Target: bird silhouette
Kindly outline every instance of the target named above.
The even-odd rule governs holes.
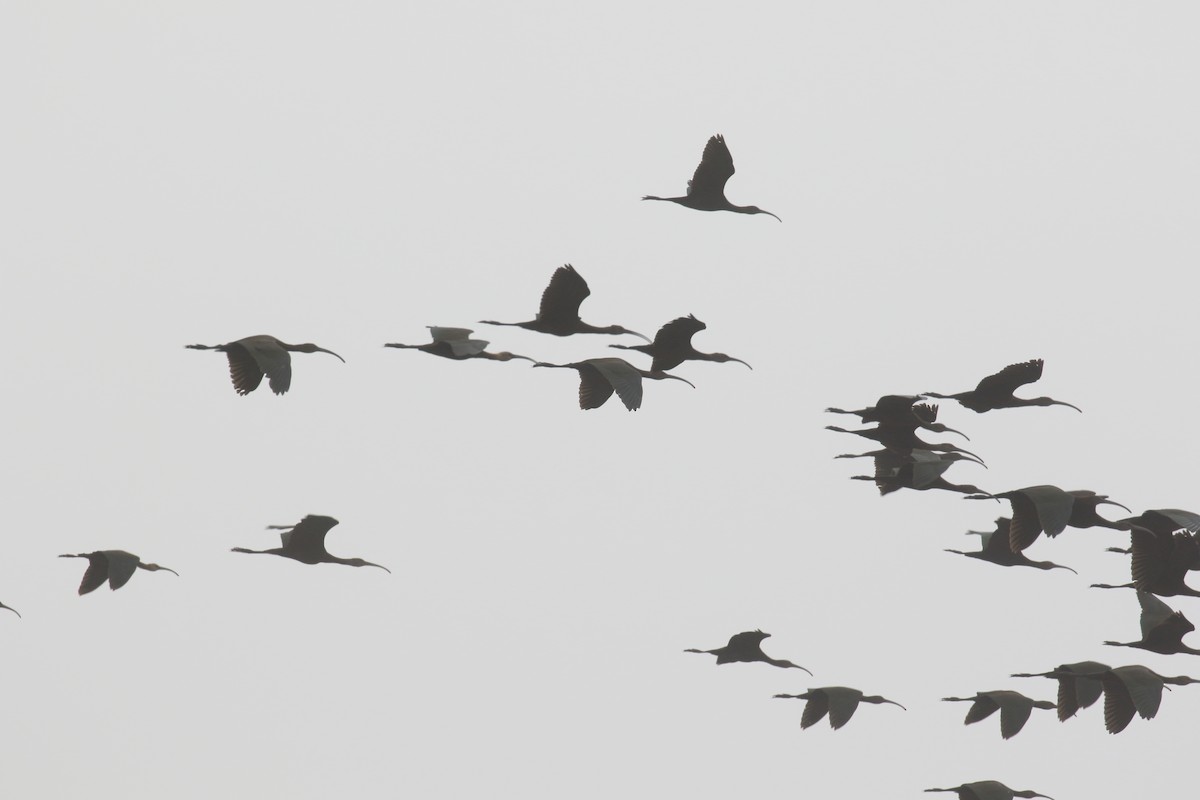
[[[1009,545],[1009,534],[1010,518],[1002,516],[996,520],[996,531],[968,531],[966,535],[977,535],[981,537],[981,550],[972,552],[966,552],[947,548],[946,552],[958,554],[1006,567],[1019,566],[1031,567],[1043,570],[1059,568],[1075,572],[1072,568],[1048,561],[1033,561],[1020,552],[1013,552]]]
[[[591,294],[588,285],[571,264],[567,264],[556,269],[542,296],[538,314],[534,320],[522,322],[501,322],[483,319],[482,324],[514,326],[538,332],[559,336],[587,333],[600,334],[630,334],[650,342],[649,338],[644,335],[617,325],[599,327],[583,322],[579,316],[580,304]]]
[[[1081,709],[1087,708],[1094,704],[1102,694],[1103,688],[1099,680],[1088,677],[1111,669],[1108,665],[1098,662],[1086,661],[1060,665],[1051,671],[1040,673],[1013,673],[1012,677],[1044,677],[1056,679],[1058,684],[1057,704],[1057,714],[1060,721],[1065,721],[1073,716]]]
[[[1130,665],[1082,675],[1101,682],[1105,699],[1104,710],[1106,730],[1112,735],[1124,730],[1133,718],[1135,712],[1144,719],[1155,718],[1161,704],[1163,685],[1168,684],[1181,686],[1200,682],[1200,680],[1186,676],[1163,676],[1142,665]]]
[[[1009,546],[1015,552],[1021,552],[1030,546],[1043,531],[1049,537],[1055,537],[1069,526],[1077,528],[1100,527],[1122,530],[1129,527],[1123,523],[1102,518],[1097,513],[1098,504],[1106,504],[1128,509],[1121,504],[1088,490],[1066,491],[1051,485],[1039,485],[993,494],[988,497],[1009,499],[1013,511],[1009,528]]]
[[[1113,589],[1118,588],[1133,588],[1164,597],[1181,596],[1200,597],[1200,592],[1184,582],[1188,572],[1200,568],[1200,543],[1196,536],[1181,528],[1172,532],[1166,530],[1166,525],[1159,525],[1157,531],[1127,522],[1130,529],[1131,541],[1131,568],[1133,582],[1119,585],[1103,584],[1092,584],[1093,588]]]
[[[1179,611],[1174,610],[1149,592],[1139,591],[1137,595],[1141,606],[1140,625],[1142,637],[1139,641],[1123,643],[1114,641],[1105,641],[1104,645],[1138,648],[1165,655],[1182,653],[1200,655],[1200,651],[1182,643],[1181,638],[1188,633],[1195,630],[1195,626]]]
[[[858,416],[863,423],[877,423],[882,427],[913,431],[918,427],[935,432],[951,432],[970,440],[965,434],[936,421],[938,410],[938,405],[921,403],[921,395],[887,395],[879,398],[875,405],[860,409],[849,410],[833,407],[825,408],[826,412]]]
[[[740,363],[752,369],[749,363],[722,353],[705,353],[695,350],[691,342],[692,336],[696,333],[704,330],[708,327],[693,315],[681,317],[665,324],[659,329],[651,343],[637,346],[614,344],[608,345],[613,348],[639,351],[653,357],[651,371],[657,372],[673,369],[686,360],[704,360],[722,363],[731,361]]]
[[[508,361],[512,359],[522,359],[533,362],[534,359],[505,351],[493,353],[485,351],[489,342],[470,338],[473,331],[469,329],[433,326],[427,326],[430,330],[433,342],[419,345],[396,343],[386,343],[384,347],[407,349],[417,349],[430,354],[453,360],[463,360],[480,358],[501,361]]]
[[[779,220],[777,215],[754,206],[735,206],[727,200],[724,192],[727,181],[735,172],[732,157],[722,135],[718,134],[711,137],[705,147],[701,161],[688,184],[686,196],[672,197],[643,196],[642,200],[652,200],[673,202],[688,208],[704,211],[717,211],[722,210],[748,214],[767,214]]]
[[[1031,406],[1065,405],[1081,412],[1079,408],[1069,403],[1052,399],[1048,397],[1022,398],[1014,397],[1013,392],[1019,387],[1039,380],[1042,376],[1043,362],[1040,358],[1025,362],[1009,365],[999,372],[984,378],[979,382],[975,389],[954,394],[923,393],[928,397],[957,400],[963,406],[978,413],[1004,408]]]
[[[874,481],[882,496],[904,488],[918,490],[939,489],[983,496],[987,493],[973,485],[951,483],[941,476],[955,461],[968,459],[966,455],[955,453],[936,453],[926,450],[914,449],[907,455],[884,449],[861,454],[842,454],[834,458],[844,458],[873,457],[876,474],[869,476],[850,476],[855,480]]]
[[[647,378],[656,380],[671,379],[682,381],[695,388],[690,382],[680,377],[660,372],[650,372],[639,369],[621,358],[594,358],[566,364],[555,364],[543,362],[535,362],[534,367],[569,368],[577,370],[580,376],[579,397],[579,407],[584,410],[599,408],[615,393],[630,412],[639,409],[642,402],[642,379]]]
[[[763,662],[780,668],[798,668],[812,675],[811,671],[790,661],[771,658],[764,653],[761,647],[762,641],[771,635],[760,630],[742,632],[734,635],[724,647],[711,650],[687,649],[683,652],[710,654],[717,655],[717,665],[736,662]]]
[[[366,566],[377,567],[390,573],[389,569],[379,564],[366,561],[361,558],[343,558],[331,555],[325,547],[325,537],[329,530],[338,524],[338,520],[328,516],[308,515],[295,525],[276,525],[266,526],[271,530],[281,530],[282,547],[263,550],[253,550],[239,547],[232,548],[232,552],[259,554],[271,554],[285,557],[307,564],[330,563],[359,567]]]
[[[949,788],[933,788],[924,790],[928,792],[955,792],[960,800],[1014,800],[1014,798],[1046,798],[1046,800],[1054,800],[1048,796],[1040,794],[1031,790],[1014,790],[999,782],[989,780],[963,784],[957,787]]]
[[[290,388],[292,374],[290,352],[312,353],[317,352],[327,353],[345,361],[340,355],[311,343],[294,345],[285,343],[270,335],[258,335],[244,338],[230,343],[209,346],[197,344],[185,345],[187,349],[212,350],[225,353],[228,359],[232,382],[238,395],[245,395],[255,390],[260,384],[264,375],[268,377],[270,387],[276,395],[285,394]]]
[[[866,696],[858,689],[836,686],[810,689],[801,694],[775,694],[774,698],[802,699],[807,701],[801,717],[801,728],[806,729],[817,723],[828,714],[831,726],[835,730],[845,725],[855,713],[860,703],[882,704],[886,703],[896,705],[906,710],[903,705],[879,696]]]
[[[999,709],[1002,738],[1007,740],[1013,737],[1024,727],[1034,708],[1043,709],[1055,709],[1057,704],[1049,701],[1034,700],[1018,692],[1009,690],[982,691],[969,698],[947,697],[941,699],[946,702],[968,702],[973,703],[964,720],[964,724],[969,725],[987,718]]]
[[[17,615],[20,619],[21,615],[15,609],[4,604],[0,602],[0,609],[5,609],[10,611]]]
[[[174,570],[152,563],[143,563],[138,556],[122,550],[105,550],[76,554],[65,554],[58,556],[64,558],[84,558],[88,560],[88,565],[78,590],[78,595],[84,595],[93,591],[108,581],[111,590],[117,590],[126,584],[138,568],[148,571],[167,571],[179,576]]]
[[[916,426],[906,427],[881,423],[873,428],[850,430],[838,426],[826,425],[827,430],[857,435],[878,442],[888,449],[902,455],[909,455],[917,450],[955,453],[967,457],[986,467],[985,463],[975,454],[950,443],[928,443],[916,436]]]

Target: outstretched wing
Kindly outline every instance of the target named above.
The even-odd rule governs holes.
[[[828,698],[830,723],[833,729],[839,729],[849,721],[856,711],[862,696],[861,691],[840,687],[827,689],[823,692]]]
[[[275,394],[284,394],[289,390],[292,375],[290,354],[271,336],[254,336],[241,340],[237,343],[244,347],[254,361],[259,371],[267,376],[270,387]]]
[[[724,197],[724,188],[728,180],[735,172],[732,158],[722,135],[718,134],[710,138],[703,153],[702,159],[688,185],[687,195],[692,197],[709,195]]]
[[[614,390],[628,410],[638,410],[642,401],[642,375],[632,365],[620,358],[596,358],[583,362],[590,364],[609,386],[605,400]],[[583,402],[582,387],[581,383],[581,408]]]
[[[1026,362],[1010,365],[996,373],[982,379],[978,384],[975,391],[980,393],[1008,395],[1021,386],[1037,381],[1042,376],[1043,366],[1043,360],[1035,359]]]
[[[663,325],[656,334],[654,338],[654,347],[671,347],[689,343],[695,333],[706,329],[706,324],[700,321],[692,315],[678,318]]]
[[[571,264],[557,268],[543,293],[537,319],[543,321],[562,323],[566,324],[578,321],[580,304],[591,294],[586,282],[576,271]]]
[[[801,728],[806,729],[823,719],[829,711],[829,697],[824,691],[809,691],[810,696],[805,705],[801,719]]]
[[[447,327],[435,326],[427,326],[434,342],[444,342],[463,341],[468,340],[473,331],[471,329]]]
[[[97,552],[86,556],[89,563],[78,590],[80,596],[91,592],[103,585],[108,578],[108,560],[103,552]]]
[[[305,551],[326,552],[324,542],[326,533],[338,524],[338,520],[328,516],[316,515],[307,515],[296,525],[292,529],[281,534],[283,548]]]
[[[253,355],[243,346],[238,343],[232,343],[225,351],[228,359],[231,379],[236,391],[239,395],[245,395],[256,389],[260,384],[264,374]]]
[[[113,591],[120,588],[128,582],[136,570],[139,562],[139,557],[125,551],[115,550],[110,550],[103,553],[107,561],[107,570],[110,587]]]
[[[580,375],[579,396],[579,405],[581,409],[586,410],[598,408],[604,404],[613,393],[613,387],[596,366],[587,362],[581,362],[575,366]]]

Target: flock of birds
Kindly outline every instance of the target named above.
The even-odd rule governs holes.
[[[873,459],[875,473],[852,478],[874,482],[882,495],[904,489],[953,491],[974,498],[1009,502],[1012,515],[998,518],[995,531],[967,532],[982,538],[979,551],[948,551],[999,565],[1074,570],[1064,565],[1030,559],[1023,553],[1043,534],[1052,538],[1069,528],[1105,527],[1131,532],[1131,547],[1108,549],[1130,555],[1132,582],[1120,585],[1092,584],[1100,588],[1134,588],[1141,607],[1141,639],[1130,642],[1106,641],[1106,645],[1143,649],[1160,654],[1200,654],[1181,640],[1195,625],[1158,598],[1200,594],[1185,583],[1187,572],[1200,569],[1200,514],[1174,509],[1155,509],[1119,520],[1105,519],[1096,510],[1103,504],[1125,507],[1095,492],[1037,485],[995,493],[947,481],[944,475],[958,460],[985,464],[979,456],[951,443],[931,443],[917,436],[918,430],[967,436],[936,421],[939,408],[926,398],[953,400],[976,413],[1027,406],[1075,405],[1047,397],[1019,398],[1013,392],[1042,378],[1043,361],[1033,360],[1012,365],[982,379],[975,388],[951,394],[886,395],[869,407],[853,410],[830,408],[826,411],[854,416],[875,427],[853,430],[830,425],[828,429],[871,439],[880,449],[836,457]],[[629,411],[642,406],[642,379],[690,381],[667,372],[690,360],[749,363],[722,353],[704,353],[693,348],[692,337],[707,326],[690,314],[662,325],[653,340],[620,325],[595,326],[581,320],[578,309],[591,292],[586,281],[569,263],[555,270],[534,319],[521,322],[480,321],[484,324],[516,327],[557,336],[581,334],[633,335],[647,341],[639,345],[609,345],[651,357],[650,369],[642,369],[619,357],[599,357],[557,365],[509,352],[488,352],[488,341],[473,338],[471,329],[430,326],[431,341],[423,344],[387,343],[384,347],[420,350],[446,359],[526,360],[536,367],[575,369],[579,374],[579,408],[599,408],[615,393]],[[1012,677],[1045,677],[1058,681],[1058,701],[1035,700],[1012,689],[980,691],[969,697],[945,697],[943,701],[971,703],[964,724],[973,724],[999,712],[1001,737],[1008,739],[1020,732],[1034,711],[1055,709],[1062,722],[1104,697],[1104,722],[1110,734],[1124,730],[1136,714],[1150,720],[1158,713],[1164,686],[1200,683],[1200,678],[1163,676],[1142,665],[1115,666],[1083,660],[1038,673],[1014,673]],[[275,395],[286,394],[292,385],[291,353],[337,353],[312,343],[290,344],[265,334],[216,345],[191,344],[187,348],[225,353],[233,386],[239,396],[254,392],[265,377]],[[735,206],[725,198],[724,187],[735,168],[722,135],[710,137],[684,197],[643,196],[644,200],[670,201],[694,210],[776,215],[755,206]],[[276,555],[307,564],[329,563],[390,569],[364,559],[333,556],[325,547],[326,534],[339,522],[330,516],[309,515],[293,525],[267,527],[281,532],[281,546],[263,550],[235,547],[232,552]],[[824,686],[798,694],[775,694],[776,698],[806,700],[800,726],[806,730],[827,716],[834,730],[846,725],[862,703],[904,705],[845,686]],[[61,555],[89,561],[77,593],[88,594],[107,582],[113,591],[124,586],[137,570],[177,572],[120,549]],[[766,656],[761,643],[770,635],[758,630],[734,634],[722,648],[684,652],[716,655],[716,663],[756,662],[813,673],[796,663]],[[925,791],[956,793],[961,800],[1005,800],[1048,796],[987,780]]]

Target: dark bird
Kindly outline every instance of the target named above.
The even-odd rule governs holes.
[[[534,363],[534,367],[569,368],[577,370],[580,376],[579,407],[584,410],[601,407],[615,392],[629,411],[640,409],[642,399],[642,379],[647,378],[655,380],[672,379],[682,381],[695,388],[690,382],[680,377],[660,372],[650,372],[639,369],[621,358],[595,358],[566,364]]]
[[[1114,641],[1105,641],[1105,645],[1138,648],[1165,655],[1181,653],[1200,655],[1200,651],[1183,644],[1181,640],[1184,635],[1195,630],[1195,626],[1179,611],[1175,611],[1151,593],[1139,591],[1137,595],[1141,608],[1140,625],[1142,638],[1136,642],[1122,643]]]
[[[1101,504],[1113,505],[1130,510],[1121,504],[1088,490],[1066,491],[1051,485],[1039,485],[995,494],[989,497],[1009,499],[1013,511],[1009,528],[1009,546],[1016,553],[1028,548],[1042,532],[1052,539],[1069,526],[1077,528],[1100,527],[1123,530],[1129,527],[1123,523],[1102,518],[1097,514],[1097,507]]]
[[[1093,588],[1113,589],[1118,588],[1133,588],[1164,597],[1181,596],[1200,597],[1200,591],[1188,586],[1184,579],[1190,570],[1200,569],[1200,543],[1195,535],[1182,528],[1172,531],[1166,531],[1167,525],[1158,524],[1158,532],[1129,522],[1131,537],[1131,571],[1133,582],[1120,585],[1092,584]]]
[[[966,726],[987,718],[999,709],[1002,738],[1007,740],[1013,737],[1024,727],[1034,708],[1043,709],[1055,709],[1057,704],[1049,701],[1034,700],[1018,692],[1009,690],[996,690],[977,693],[974,697],[966,698],[946,697],[941,700],[948,702],[968,702],[973,703],[964,720]]]
[[[1075,572],[1072,568],[1047,561],[1033,561],[1020,552],[1013,552],[1009,545],[1009,530],[1010,520],[1007,516],[996,519],[996,531],[968,531],[966,535],[977,535],[981,537],[981,550],[972,552],[967,552],[951,549],[945,551],[985,561],[1005,567],[1014,566],[1023,566],[1046,570],[1060,568]]]
[[[827,430],[857,435],[878,442],[888,449],[902,455],[908,455],[918,450],[956,453],[969,457],[981,465],[987,466],[977,455],[950,443],[928,443],[916,436],[915,426],[909,428],[880,424],[873,428],[852,430],[830,425],[826,426]]]
[[[342,564],[356,567],[369,566],[381,568],[390,573],[386,567],[358,558],[343,558],[331,555],[325,547],[325,537],[329,530],[338,524],[338,520],[328,516],[308,515],[295,525],[271,525],[268,529],[281,530],[282,547],[263,550],[254,550],[243,548],[232,548],[232,552],[280,555],[306,564],[329,563]]]
[[[850,476],[855,480],[874,481],[882,496],[904,488],[918,490],[940,489],[967,494],[971,493],[985,496],[986,492],[973,485],[951,483],[941,476],[955,461],[968,459],[966,455],[954,453],[936,453],[926,450],[914,449],[907,456],[885,449],[862,454],[842,454],[835,458],[873,457],[876,474],[872,476]]]
[[[735,171],[731,155],[722,135],[718,134],[710,138],[704,150],[701,161],[687,187],[687,195],[680,197],[643,196],[642,200],[670,201],[695,210],[708,211],[723,210],[747,214],[767,214],[779,220],[777,215],[754,206],[735,206],[727,200],[724,192],[726,183]]]
[[[12,611],[15,614],[20,618],[22,616],[16,610],[0,602],[0,609],[4,609]]]
[[[807,701],[801,717],[801,728],[806,729],[817,723],[828,714],[831,726],[836,730],[845,725],[853,716],[861,702],[876,704],[894,704],[906,710],[903,705],[879,696],[866,696],[859,690],[846,687],[824,687],[809,690],[801,694],[775,694],[774,698],[802,699]]]
[[[231,378],[235,389],[239,395],[245,395],[255,390],[260,384],[264,375],[268,377],[270,387],[275,394],[282,395],[289,390],[292,378],[290,352],[314,353],[321,352],[333,355],[344,362],[340,355],[311,343],[294,345],[285,343],[270,335],[258,335],[244,338],[230,343],[210,346],[197,344],[187,345],[187,349],[212,350],[225,353],[228,359]]]
[[[659,329],[651,344],[632,346],[613,344],[608,346],[615,348],[638,351],[653,357],[651,370],[655,372],[673,369],[686,360],[703,360],[723,363],[733,361],[753,369],[748,363],[722,353],[705,353],[695,350],[691,342],[692,337],[695,333],[705,330],[707,326],[692,315],[681,317],[665,324]]]
[[[479,358],[500,361],[508,361],[515,358],[531,361],[535,359],[505,351],[493,353],[485,351],[489,342],[470,338],[473,331],[469,329],[433,326],[427,326],[430,330],[433,342],[419,345],[396,343],[386,343],[384,347],[407,349],[417,349],[430,354],[453,360],[463,360]]]
[[[152,571],[167,571],[179,576],[174,570],[152,563],[142,563],[137,555],[122,550],[105,550],[78,554],[63,554],[58,557],[71,558],[84,558],[88,560],[88,566],[78,590],[79,595],[90,593],[108,581],[111,590],[119,589],[127,583],[137,569]]]
[[[934,788],[924,790],[928,792],[955,792],[960,800],[1014,800],[1014,798],[1046,798],[1046,800],[1054,800],[1048,796],[1040,794],[1031,790],[1014,790],[999,782],[991,780],[967,783],[954,788]]]
[[[779,660],[771,658],[765,654],[761,648],[761,642],[771,635],[758,630],[739,633],[732,636],[726,646],[711,650],[687,649],[683,652],[711,654],[716,655],[718,665],[727,663],[760,661],[782,668],[799,668],[812,675],[811,671],[806,668],[786,660]]]
[[[1087,708],[1094,704],[1102,694],[1103,688],[1099,681],[1088,676],[1103,672],[1111,668],[1107,664],[1091,661],[1061,665],[1053,670],[1041,673],[1015,673],[1011,677],[1044,677],[1056,679],[1058,683],[1057,705],[1059,721],[1065,721],[1072,717],[1081,709]]]
[[[923,393],[928,397],[957,400],[963,406],[978,413],[1004,408],[1031,406],[1065,405],[1080,411],[1082,410],[1070,403],[1054,400],[1048,397],[1022,398],[1014,397],[1013,392],[1019,387],[1039,380],[1042,376],[1043,362],[1040,358],[1026,362],[1010,365],[995,374],[983,378],[978,384],[975,389],[954,394]]]
[[[965,434],[936,421],[938,409],[937,405],[920,403],[921,395],[888,395],[880,397],[874,406],[853,410],[849,410],[833,407],[826,408],[825,412],[853,415],[858,416],[863,423],[878,423],[881,427],[914,430],[919,427],[935,432],[951,432],[970,440]]]
[[[1106,730],[1111,734],[1119,733],[1126,728],[1136,713],[1145,719],[1155,718],[1161,703],[1163,686],[1168,684],[1181,686],[1200,682],[1200,679],[1183,676],[1172,677],[1162,676],[1146,667],[1139,665],[1129,665],[1083,676],[1101,681],[1105,698],[1104,713]]]
[[[650,342],[644,335],[617,325],[599,327],[583,322],[579,316],[580,305],[591,293],[586,282],[570,263],[556,269],[542,296],[539,311],[535,320],[511,323],[485,320],[481,324],[515,326],[534,331],[559,336],[585,333],[604,334],[630,334]]]

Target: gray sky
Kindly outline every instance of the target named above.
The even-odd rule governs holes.
[[[923,788],[993,778],[1060,798],[1135,797],[1148,769],[1165,792],[1195,784],[1189,755],[1200,718],[1200,686],[1167,693],[1158,718],[1108,736],[1098,706],[1063,724],[1041,711],[1008,743],[993,719],[964,729],[965,707],[938,698],[1009,687],[1049,700],[1054,683],[1006,677],[1085,658],[1200,676],[1200,659],[1102,647],[1138,637],[1135,595],[1085,588],[1129,579],[1117,531],[1069,531],[1028,551],[1081,573],[1005,570],[947,554],[1008,508],[937,492],[889,495],[847,477],[870,466],[831,458],[872,444],[823,430],[826,406],[860,407],[889,392],[960,391],[1008,363],[1044,357],[1045,377],[1027,390],[1081,406],[976,414],[946,402],[941,415],[991,467],[956,466],[947,477],[997,491],[1042,483],[1104,492],[1132,508],[1200,508],[1189,445],[1196,440],[1193,291],[1200,163],[1195,8],[1189,4],[880,2],[781,4],[485,4],[88,2],[5,4],[0,11],[2,309],[6,354],[2,480],[8,521],[0,598],[25,616],[0,615],[5,654],[2,794],[15,797],[397,797],[919,797]],[[582,318],[644,331],[691,312],[710,325],[694,342],[754,365],[688,364],[676,371],[697,384],[647,383],[643,409],[577,410],[575,374],[514,363],[457,363],[380,345],[425,340],[427,324],[467,326],[498,348],[556,362],[611,354],[631,337],[551,337],[474,321],[530,319],[553,269],[570,261],[592,286]],[[296,355],[290,394],[234,394],[223,355],[183,350],[260,333],[322,345],[346,356]],[[738,168],[727,194],[783,218],[700,213],[638,197],[682,194],[708,136],[724,133]],[[329,550],[386,564],[393,573],[230,554],[229,547],[276,547],[267,525],[293,523],[309,512],[338,517]],[[825,685],[851,685],[909,706],[864,706],[844,730],[799,729],[802,704],[770,697]],[[123,590],[75,596],[83,565],[57,554],[125,548],[181,574],[139,572]],[[816,674],[682,654],[756,627],[773,633],[765,649]],[[1195,599],[1167,600],[1197,619]]]

